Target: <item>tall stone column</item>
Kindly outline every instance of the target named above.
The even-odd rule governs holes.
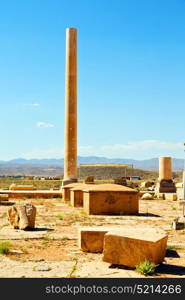
[[[175,193],[176,191],[176,187],[173,181],[172,176],[172,161],[171,157],[160,157],[159,160],[159,178],[158,183],[156,187],[157,192],[160,193]]]
[[[65,116],[64,149],[64,173],[63,186],[70,183],[77,182],[77,28],[66,28],[66,61],[65,84]]]

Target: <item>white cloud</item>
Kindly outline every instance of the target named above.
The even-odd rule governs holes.
[[[165,156],[182,157],[183,155],[183,147],[182,143],[176,143],[157,140],[144,140],[140,141],[131,141],[127,143],[123,144],[104,145],[100,147],[100,152],[104,155],[110,157],[132,158],[139,159],[144,159],[161,156]]]
[[[20,156],[26,159],[39,158],[37,159],[52,158],[62,158],[64,154],[63,148],[57,147],[53,147],[55,148],[41,149],[36,148],[29,152],[25,153],[24,153]]]
[[[107,145],[101,146],[101,148],[103,151],[107,151],[128,150],[140,150],[159,149],[178,149],[183,148],[183,147],[182,143],[173,143],[157,140],[145,140],[141,141],[132,141],[125,144],[121,144]]]
[[[78,146],[78,155],[83,156],[103,156],[111,158],[122,158],[143,159],[148,159],[161,156],[170,156],[174,157],[179,158],[183,157],[183,145],[180,143],[175,143],[157,140],[145,140],[141,141],[131,141],[127,143],[123,144],[103,145],[98,147],[94,147],[90,145],[84,146]],[[43,149],[39,149],[35,148],[31,152],[22,154],[21,157],[29,159],[30,158],[62,158],[64,155],[64,149],[61,147],[52,147],[54,148]]]
[[[89,156],[94,155],[94,148],[91,146],[79,146],[78,149],[78,155],[83,156]]]
[[[21,154],[21,157],[28,159],[35,158],[40,158],[38,159],[47,158],[62,158],[64,155],[64,149],[61,147],[55,147],[51,148],[45,149],[40,149],[36,148],[29,152]],[[92,146],[79,146],[78,149],[78,155],[85,156],[94,155]]]
[[[37,127],[48,128],[54,128],[54,125],[50,123],[42,122],[37,122],[36,125]]]
[[[38,103],[28,103],[30,104],[25,104],[25,106],[35,107],[39,107],[41,105]]]

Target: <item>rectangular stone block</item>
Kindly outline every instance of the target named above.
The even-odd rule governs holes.
[[[70,192],[70,202],[72,207],[83,207],[83,191],[77,188],[78,189],[71,189]]]
[[[80,183],[71,183],[73,184],[69,184],[62,187],[62,192],[64,201],[68,202],[69,200],[70,202],[70,189],[75,187]]]
[[[112,184],[103,184],[101,185],[84,190],[84,194],[83,198],[84,204],[84,210],[90,215],[104,215],[109,214],[130,215],[137,215],[139,207],[139,194],[136,190],[126,187],[120,185]]]
[[[109,229],[102,227],[104,228],[98,227],[100,228],[93,227],[87,228],[89,227],[79,228],[79,248],[83,251],[85,252],[100,253],[103,251],[104,239],[105,234],[107,233]]]
[[[166,233],[162,231],[157,229],[144,227],[130,228],[125,227],[123,230],[118,230],[110,231],[105,234],[104,240],[103,261],[118,265],[122,265],[130,267],[135,267],[141,262],[147,260],[156,264],[162,263],[165,256],[166,251],[167,239],[168,237]]]
[[[69,184],[62,187],[62,189],[63,197],[64,201],[70,201],[71,203],[71,194],[72,196],[71,190],[73,189],[77,189],[78,191],[82,191],[83,189],[88,188],[89,185],[84,183],[71,183],[73,184]],[[82,195],[81,193],[81,195],[80,198]],[[78,196],[78,193],[77,194]]]

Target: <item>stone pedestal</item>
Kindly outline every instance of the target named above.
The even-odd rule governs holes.
[[[139,207],[139,194],[136,190],[126,187],[120,185],[112,184],[101,184],[84,190],[83,197],[83,206],[85,211],[90,215],[118,215],[137,215]]]
[[[174,180],[162,180],[158,182],[156,186],[157,192],[160,193],[176,193],[176,187],[173,181]]]

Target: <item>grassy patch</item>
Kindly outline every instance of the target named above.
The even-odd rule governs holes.
[[[64,236],[64,238],[63,236],[61,240],[66,241],[66,240],[70,240],[71,239],[67,236]]]
[[[1,242],[0,245],[0,254],[8,254],[10,249],[11,243],[8,241],[4,241],[6,242]]]
[[[2,219],[8,215],[5,213],[3,213],[0,217],[0,219]]]
[[[149,261],[145,260],[145,261],[139,263],[136,267],[136,272],[137,272],[146,276],[155,274],[155,270],[157,266],[157,265]]]
[[[172,207],[172,210],[177,210],[177,208],[176,207]]]
[[[77,265],[78,261],[76,260],[74,265],[73,266],[71,271],[69,275],[69,278],[74,278],[77,277],[73,274],[75,273],[77,269]]]
[[[173,245],[167,245],[167,249],[170,250],[177,250],[182,249],[182,247]]]
[[[58,214],[57,217],[59,220],[63,220],[64,219],[64,215],[60,214]]]
[[[46,236],[43,237],[42,246],[43,248],[47,248],[49,245],[50,239],[51,241],[50,237]]]

